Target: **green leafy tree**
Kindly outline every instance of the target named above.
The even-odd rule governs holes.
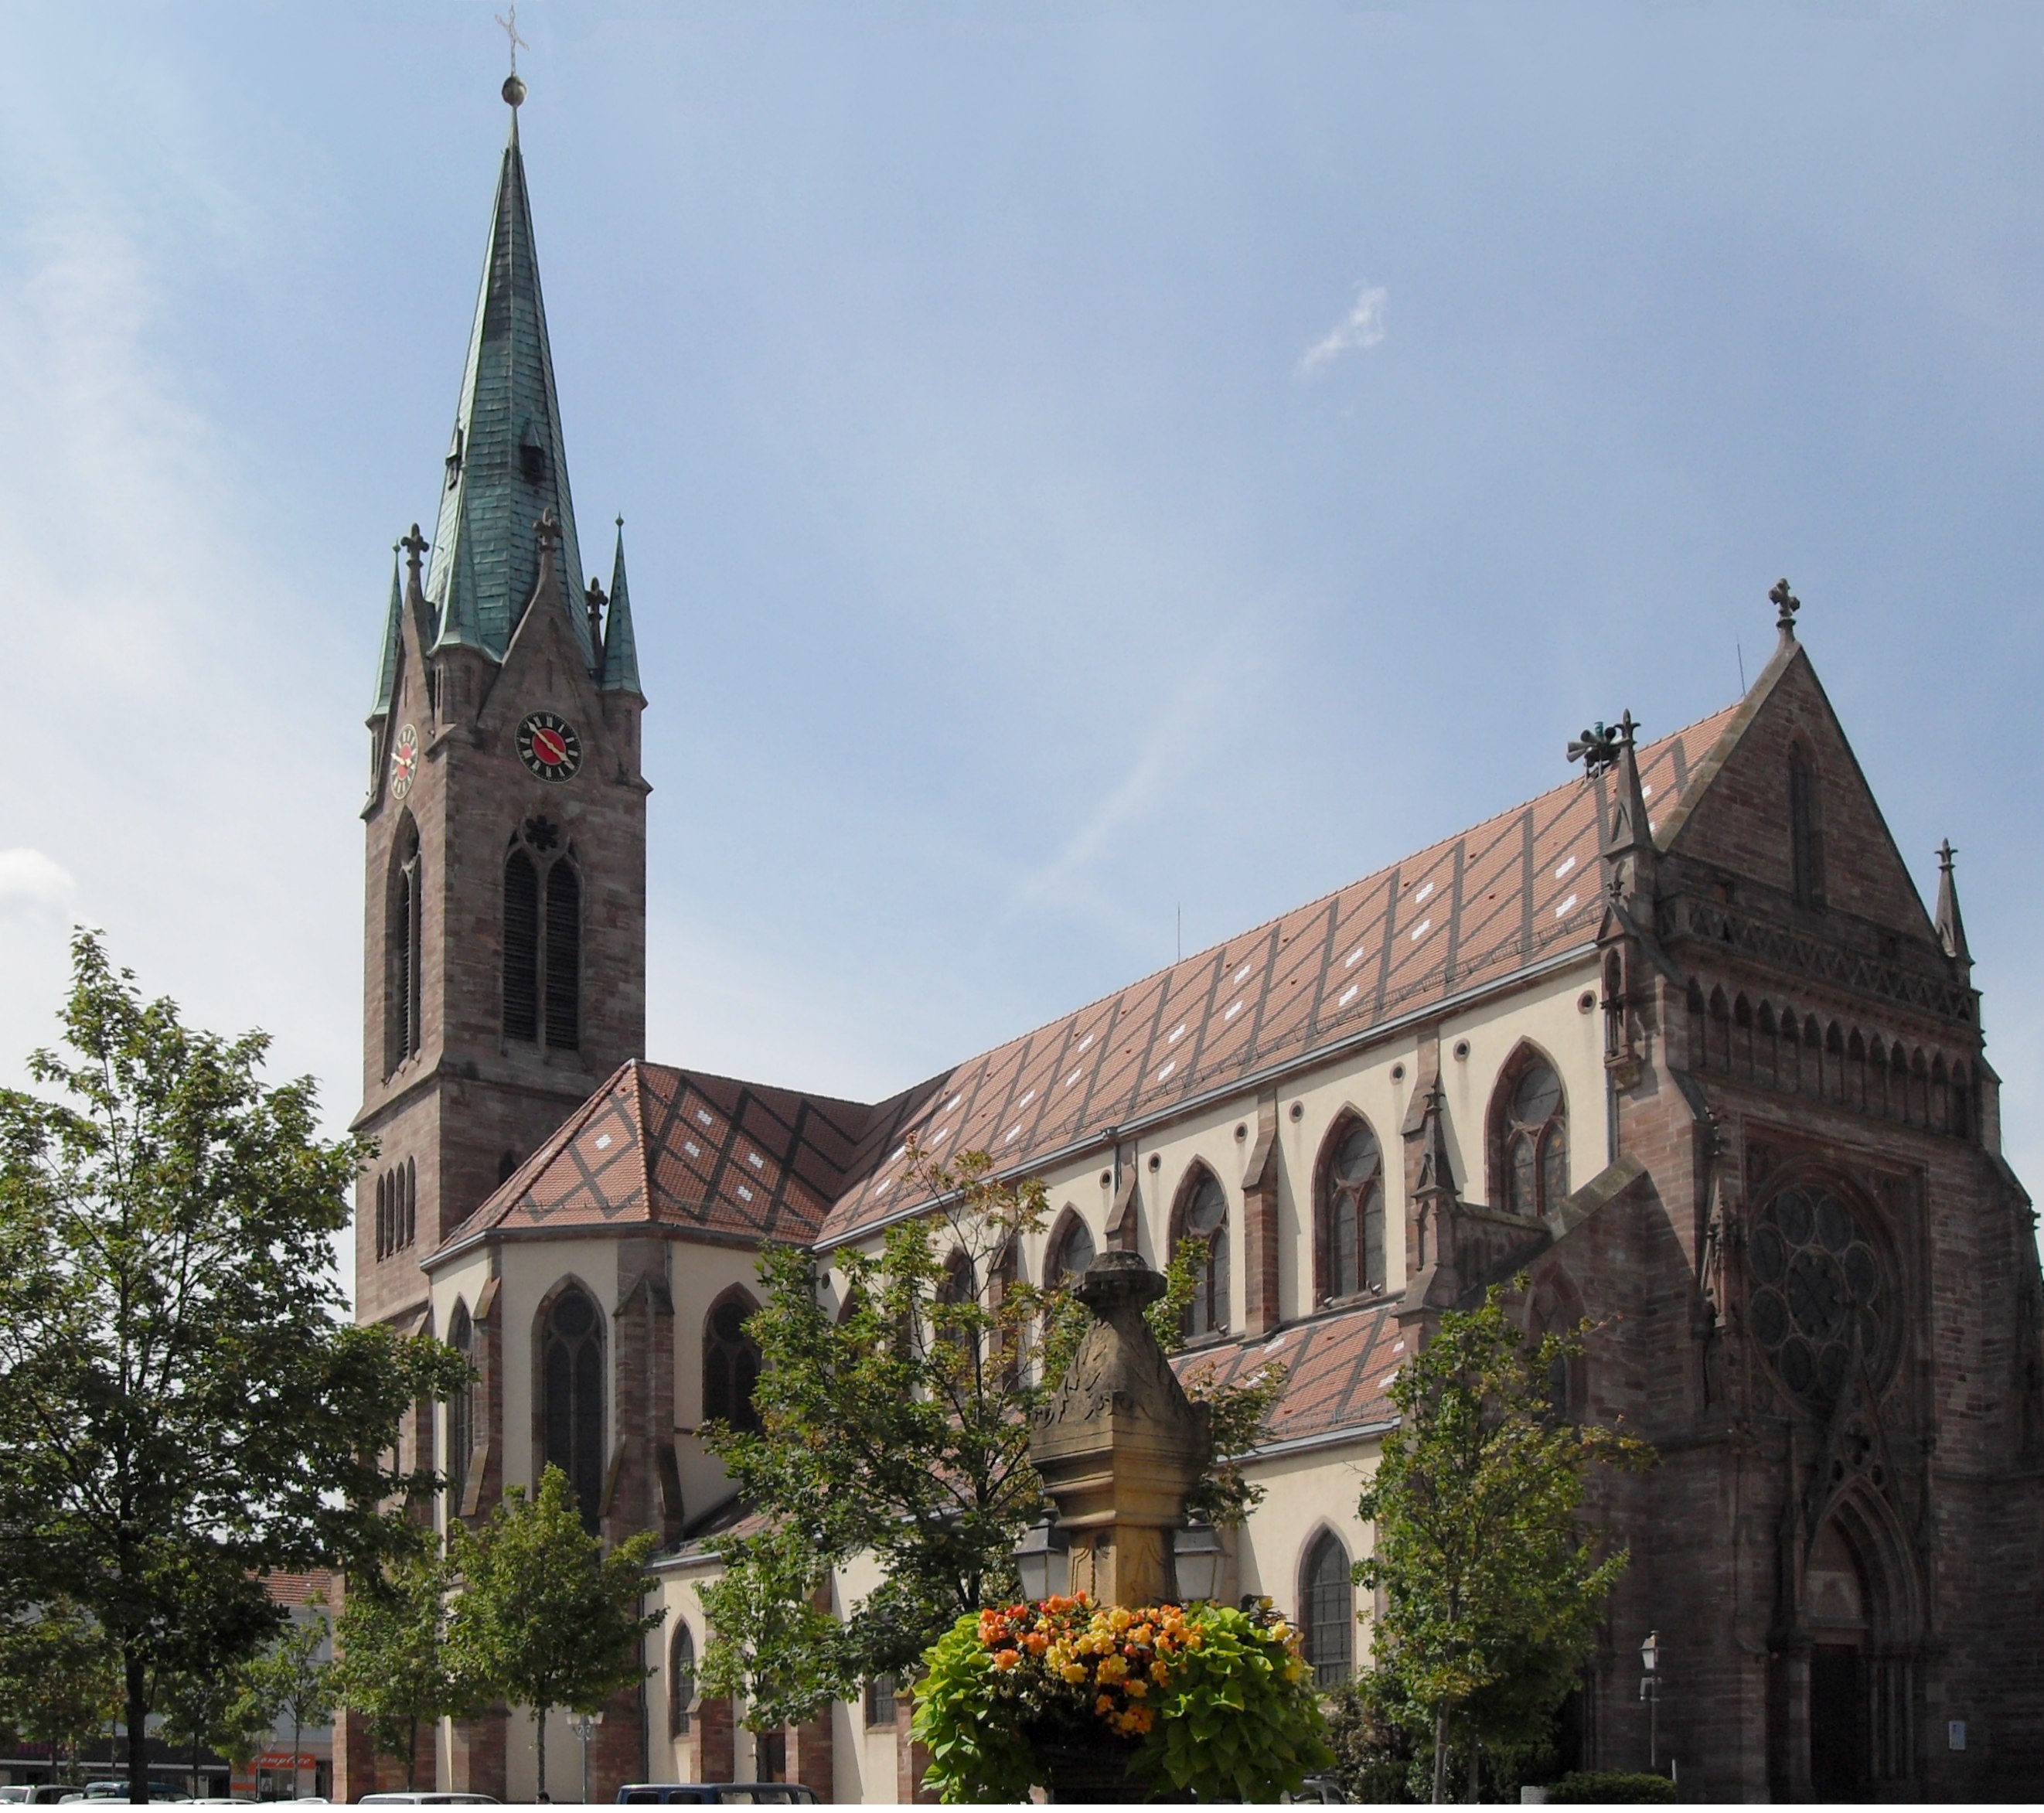
[[[1623,1550],[1600,1558],[1598,1536],[1579,1519],[1587,1470],[1593,1464],[1648,1465],[1654,1457],[1644,1442],[1608,1430],[1571,1423],[1555,1412],[1549,1380],[1581,1350],[1582,1330],[1529,1340],[1508,1316],[1502,1289],[1493,1287],[1478,1309],[1444,1315],[1438,1334],[1404,1367],[1389,1393],[1401,1415],[1358,1508],[1377,1531],[1373,1556],[1357,1566],[1357,1579],[1384,1595],[1373,1638],[1385,1705],[1404,1708],[1431,1737],[1433,1799],[1444,1797],[1451,1743],[1466,1738],[1473,1776],[1484,1746],[1535,1745],[1592,1648],[1603,1604],[1629,1558]]]
[[[478,1708],[486,1695],[459,1663],[451,1638],[451,1604],[457,1584],[455,1565],[428,1540],[375,1572],[351,1575],[335,1632],[336,1657],[324,1683],[330,1703],[342,1704],[361,1718],[376,1751],[403,1763],[407,1789],[416,1788],[419,1730],[444,1716],[462,1716]],[[314,1704],[320,1689],[316,1684],[307,1692],[306,1706]]]
[[[463,1584],[453,1613],[453,1648],[465,1675],[513,1705],[529,1708],[536,1721],[539,1788],[547,1792],[546,1720],[552,1708],[594,1715],[612,1696],[644,1680],[643,1639],[660,1623],[663,1611],[640,1612],[647,1585],[645,1563],[659,1544],[657,1532],[644,1532],[621,1542],[606,1555],[599,1540],[585,1531],[578,1504],[563,1472],[551,1465],[544,1471],[536,1497],[511,1487],[479,1532],[455,1525],[451,1554]]]
[[[102,1627],[74,1602],[61,1599],[0,1625],[0,1716],[20,1738],[49,1746],[53,1765],[70,1780],[78,1780],[78,1757],[84,1744],[107,1728],[121,1709],[121,1688],[117,1655]]]
[[[291,1730],[293,1799],[299,1798],[300,1780],[298,1763],[304,1727],[329,1723],[335,1708],[332,1665],[327,1654],[331,1629],[322,1602],[315,1598],[316,1616],[287,1625],[271,1646],[247,1669],[247,1693],[257,1705],[267,1708],[265,1724],[287,1719]]]
[[[386,1465],[406,1409],[451,1389],[461,1365],[450,1350],[349,1323],[330,1256],[366,1147],[319,1138],[315,1089],[309,1078],[267,1087],[259,1075],[268,1042],[259,1032],[229,1040],[183,1026],[171,1001],[144,1002],[129,973],[113,969],[94,934],[75,936],[73,985],[61,1018],[68,1056],[38,1051],[29,1067],[42,1093],[0,1091],[0,1605],[27,1606],[68,1596],[104,1630],[121,1660],[132,1798],[147,1797],[144,1735],[152,1679],[168,1679],[200,1644],[216,1668],[252,1654],[276,1623],[259,1580],[265,1570],[371,1565],[397,1534],[380,1501],[429,1482]]]
[[[701,1671],[706,1692],[743,1695],[749,1726],[763,1730],[809,1718],[828,1700],[855,1697],[862,1679],[912,1673],[923,1652],[962,1615],[1014,1596],[1013,1548],[1046,1503],[1028,1450],[1031,1412],[1058,1382],[1091,1318],[1066,1292],[1013,1281],[989,1290],[1014,1243],[1043,1227],[1047,1204],[1039,1181],[1002,1179],[986,1153],[966,1152],[944,1168],[912,1151],[912,1173],[936,1209],[889,1230],[880,1250],[842,1254],[847,1304],[841,1316],[824,1305],[809,1256],[790,1248],[768,1249],[760,1260],[766,1303],[747,1323],[765,1361],[755,1398],[759,1429],[710,1427],[705,1435],[765,1527],[720,1542],[724,1573],[702,1592],[712,1634]],[[1258,1496],[1239,1467],[1284,1383],[1275,1366],[1247,1388],[1216,1392],[1201,1377],[1189,1388],[1215,1406],[1216,1451],[1193,1508],[1224,1523],[1239,1523]],[[1168,1294],[1151,1309],[1152,1324],[1167,1350],[1176,1348],[1204,1251],[1187,1242],[1167,1272]],[[878,1560],[882,1583],[840,1621],[827,1611],[831,1570],[861,1553]]]
[[[208,1665],[167,1670],[158,1680],[153,1698],[163,1716],[159,1734],[169,1749],[189,1754],[194,1795],[198,1795],[202,1757],[208,1751],[223,1757],[236,1769],[244,1768],[259,1753],[270,1723],[267,1709],[250,1692],[245,1661],[225,1669]]]

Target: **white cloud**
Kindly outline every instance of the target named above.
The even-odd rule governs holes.
[[[1359,288],[1355,301],[1347,313],[1325,336],[1308,349],[1300,360],[1297,372],[1302,378],[1315,376],[1347,351],[1372,348],[1385,340],[1388,288],[1366,283]]]
[[[37,849],[22,847],[0,851],[0,924],[21,920],[67,917],[75,887],[74,879],[63,866]]]

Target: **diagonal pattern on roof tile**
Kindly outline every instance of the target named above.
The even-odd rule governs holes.
[[[1600,843],[1608,793],[1604,780],[1576,780],[976,1058],[878,1104],[864,1104],[637,1062],[626,1065],[454,1234],[451,1245],[490,1230],[532,1231],[654,1223],[729,1241],[839,1243],[914,1204],[903,1147],[910,1134],[939,1162],[965,1149],[985,1149],[1006,1170],[1105,1138],[1115,1126],[1327,1048],[1389,1020],[1590,943],[1601,911]],[[1652,816],[1672,809],[1736,707],[1644,747],[1639,762]]]
[[[1202,1377],[1216,1387],[1245,1382],[1268,1365],[1281,1362],[1289,1369],[1284,1395],[1274,1409],[1264,1438],[1266,1444],[1300,1439],[1393,1419],[1397,1415],[1386,1393],[1404,1356],[1404,1343],[1395,1318],[1395,1301],[1360,1307],[1289,1327],[1273,1338],[1197,1349],[1174,1356],[1173,1367],[1189,1388]]]
[[[1580,778],[1212,949],[1198,953],[932,1080],[921,1109],[898,1117],[939,1158],[968,1147],[986,1150],[1005,1169],[1105,1135],[1110,1128],[1278,1064],[1305,1057],[1385,1021],[1490,981],[1593,939],[1601,908],[1600,843],[1609,786]],[[1677,797],[1735,711],[1730,708],[1643,748],[1639,762],[1652,814]],[[903,1166],[893,1146],[869,1173],[855,1170],[820,1231],[824,1243],[839,1243],[905,1205]]]

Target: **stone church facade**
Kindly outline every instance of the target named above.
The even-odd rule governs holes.
[[[798,1778],[838,1800],[909,1799],[918,1765],[887,1684],[808,1726],[759,1738],[694,1690],[710,1536],[743,1511],[696,1431],[709,1416],[742,1414],[757,1360],[743,1334],[763,1242],[805,1244],[832,1292],[832,1258],[920,1210],[902,1149],[909,1135],[940,1158],[974,1147],[1047,1183],[1055,1217],[1014,1260],[1038,1281],[1116,1246],[1161,1261],[1189,1227],[1212,1242],[1186,1366],[1237,1377],[1281,1358],[1291,1379],[1250,1471],[1266,1495],[1226,1555],[1226,1591],[1266,1593],[1300,1618],[1323,1680],[1367,1657],[1348,1569],[1370,1546],[1355,1500],[1393,1416],[1385,1389],[1443,1312],[1523,1272],[1528,1326],[1593,1321],[1570,1409],[1648,1437],[1662,1457],[1650,1473],[1597,1482],[1594,1511],[1633,1554],[1569,1723],[1584,1766],[1646,1765],[1638,1647],[1658,1633],[1660,1750],[1711,1799],[2027,1796],[2044,1769],[2044,1311],[2030,1199],[2008,1168],[1949,850],[1927,911],[1777,590],[1778,648],[1747,694],[1708,720],[1649,742],[1625,722],[1590,742],[1585,771],[1467,831],[874,1104],[648,1062],[644,1047],[646,782],[640,770],[640,680],[620,533],[608,590],[582,576],[514,111],[434,533],[400,544],[370,726],[363,1129],[381,1143],[358,1202],[357,1312],[453,1342],[471,1358],[474,1386],[407,1433],[450,1479],[437,1517],[474,1519],[555,1462],[607,1538],[659,1530],[656,1600],[667,1612],[642,1691],[613,1707],[590,1746],[596,1798],[629,1780]],[[530,1727],[505,1714],[444,1727],[430,1747],[440,1784],[529,1800],[535,1788]],[[367,1792],[378,1768],[359,1730],[336,1740],[337,1795]],[[548,1734],[557,1771],[578,1759],[566,1722]],[[832,1588],[849,1604],[873,1584],[853,1571]]]

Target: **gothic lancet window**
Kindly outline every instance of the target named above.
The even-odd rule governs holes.
[[[757,1306],[743,1291],[733,1291],[714,1305],[705,1324],[703,1369],[703,1419],[723,1421],[738,1429],[756,1431],[761,1427],[753,1400],[761,1366],[761,1351],[743,1326]]]
[[[561,1469],[574,1492],[586,1527],[596,1528],[603,1484],[605,1404],[602,1329],[597,1306],[580,1287],[571,1284],[562,1289],[546,1312],[541,1342],[543,1462]]]
[[[469,1369],[448,1400],[447,1478],[449,1519],[459,1515],[467,1481],[468,1458],[473,1442],[474,1396],[474,1392],[473,1323],[465,1304],[458,1301],[449,1327],[448,1342]]]
[[[1321,1176],[1318,1200],[1316,1251],[1319,1286],[1316,1302],[1324,1303],[1383,1289],[1386,1275],[1382,1158],[1377,1141],[1366,1124],[1351,1116],[1337,1127]]]
[[[1788,763],[1790,849],[1793,894],[1799,905],[1815,906],[1823,905],[1822,846],[1815,771],[1803,747],[1798,743],[1790,749]]]
[[[506,854],[503,876],[503,1034],[507,1041],[540,1043],[553,1051],[578,1048],[582,970],[582,888],[571,852],[562,848],[559,828],[543,817],[526,820]]]
[[[1493,1116],[1492,1150],[1504,1207],[1512,1213],[1535,1219],[1550,1212],[1568,1193],[1566,1104],[1562,1085],[1554,1069],[1544,1059],[1530,1054],[1508,1070],[1500,1085]]]
[[[1346,1548],[1332,1531],[1324,1531],[1308,1551],[1301,1572],[1300,1622],[1306,1661],[1312,1669],[1316,1687],[1333,1688],[1348,1678],[1352,1671],[1355,1615],[1350,1559]]]
[[[421,939],[423,901],[423,866],[417,828],[407,816],[395,843],[386,904],[385,1019],[386,1074],[389,1075],[420,1051],[421,1041]]]
[[[1095,1241],[1085,1220],[1068,1208],[1058,1228],[1054,1232],[1044,1273],[1046,1284],[1055,1288],[1068,1289],[1078,1281],[1097,1255]]]
[[[1185,1239],[1197,1238],[1207,1243],[1204,1260],[1192,1300],[1185,1311],[1185,1331],[1190,1339],[1225,1331],[1229,1325],[1230,1273],[1226,1193],[1216,1177],[1202,1167],[1196,1170],[1181,1197],[1173,1250]]]
[[[677,1739],[689,1735],[697,1698],[695,1645],[690,1627],[685,1623],[677,1622],[670,1649],[669,1682],[669,1727],[670,1737]]]

